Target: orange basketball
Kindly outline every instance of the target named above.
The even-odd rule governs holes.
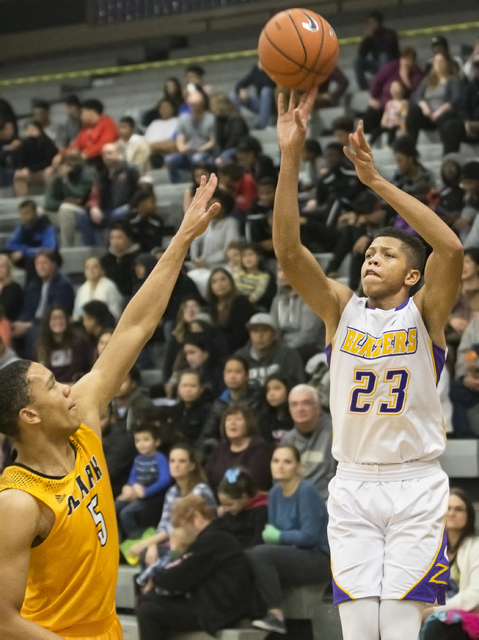
[[[316,13],[308,9],[293,8],[279,13],[272,17],[265,26],[260,36],[258,47],[259,60],[265,71],[273,81],[280,85],[291,89],[302,90],[307,90],[324,82],[336,66],[339,53],[339,46],[335,32],[327,21]]]

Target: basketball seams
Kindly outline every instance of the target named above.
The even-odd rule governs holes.
[[[286,59],[300,68],[303,68],[301,64],[286,54],[280,49],[278,47],[269,37],[267,32],[265,30],[264,34],[270,45],[279,53]]]
[[[312,66],[313,66],[313,71],[315,67],[319,57],[320,57],[323,47],[324,43],[324,23],[322,17],[320,21],[321,22],[322,34],[321,38],[321,42],[318,53],[317,54]]]
[[[292,23],[300,41],[304,54],[304,60],[301,66],[304,68],[307,62],[307,50],[305,46],[302,38],[300,34],[297,26],[294,20],[289,11],[286,12]]]

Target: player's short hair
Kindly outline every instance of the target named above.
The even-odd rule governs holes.
[[[172,514],[171,521],[174,528],[177,528],[192,523],[195,515],[195,513],[200,513],[205,520],[212,521],[216,518],[216,510],[201,496],[191,494],[176,501],[172,509]]]
[[[374,238],[385,237],[395,238],[401,241],[401,248],[407,259],[407,268],[417,270],[421,273],[423,273],[426,257],[426,248],[422,240],[418,237],[399,229],[392,227],[386,227],[376,233]]]
[[[28,371],[32,363],[30,360],[18,360],[8,365],[0,370],[0,433],[15,439],[19,435],[18,424],[18,415],[21,410],[33,401],[33,397],[31,391],[31,383],[27,376]]]

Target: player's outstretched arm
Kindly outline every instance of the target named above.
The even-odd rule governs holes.
[[[8,490],[0,493],[0,520],[2,524],[0,531],[0,639],[5,640],[61,640],[59,636],[21,617],[20,613],[23,603],[27,584],[30,559],[31,546],[36,537],[41,534],[42,525],[40,508],[36,500],[31,496],[22,491],[14,490]]]
[[[435,212],[415,198],[397,188],[382,177],[376,169],[371,150],[365,139],[363,124],[361,121],[356,132],[350,135],[350,141],[353,152],[344,147],[345,155],[354,163],[359,179],[366,185],[372,189],[396,211],[434,250],[427,261],[424,277],[426,285],[415,295],[415,301],[421,312],[432,339],[440,346],[445,346],[443,330],[456,297],[461,278],[463,262],[463,248],[457,236],[441,219]]]
[[[327,277],[310,251],[301,244],[298,202],[298,179],[302,149],[306,136],[307,120],[315,100],[317,89],[313,89],[303,95],[297,108],[295,108],[295,95],[292,90],[288,110],[284,109],[284,96],[280,93],[278,103],[278,138],[282,154],[279,178],[275,199],[273,222],[273,242],[275,253],[291,285],[305,301],[325,322],[328,342],[334,337],[341,313],[352,294],[351,290]]]
[[[214,203],[208,210],[207,206],[217,186],[217,178],[213,173],[207,183],[204,175],[190,206],[186,212],[179,230],[156,266],[143,285],[127,306],[106,349],[95,364],[91,372],[72,387],[72,396],[79,406],[81,418],[86,421],[85,411],[91,417],[94,413],[98,414],[98,409],[103,410],[116,395],[123,381],[139,356],[141,350],[152,336],[165,310],[190,244],[194,238],[204,233],[211,219],[218,213],[220,206]],[[98,430],[92,422],[91,428]]]

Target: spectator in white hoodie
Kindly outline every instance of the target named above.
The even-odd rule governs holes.
[[[117,322],[124,308],[123,297],[117,286],[113,281],[106,277],[99,258],[95,257],[89,257],[85,262],[84,273],[86,282],[78,288],[75,300],[73,316],[76,321],[83,315],[83,308],[85,304],[93,300],[99,300],[105,303]]]

